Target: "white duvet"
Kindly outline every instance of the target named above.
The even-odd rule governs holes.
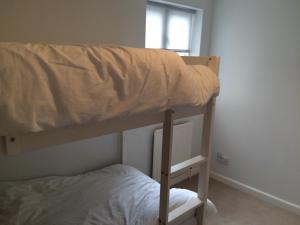
[[[156,225],[158,216],[159,202],[159,184],[139,171],[131,167],[122,165],[114,165],[101,170],[75,176],[59,176],[42,178],[28,181],[16,182],[0,182],[0,224],[3,225]],[[174,209],[191,199],[197,197],[196,193],[182,189],[171,189],[170,206],[170,210]],[[195,220],[190,220],[191,224],[195,223]]]
[[[90,46],[84,45],[25,44],[16,43],[0,43],[0,136],[15,135],[30,132],[36,132],[61,127],[79,125],[87,123],[91,123],[138,114],[143,112],[162,111],[177,106],[201,106],[206,104],[212,96],[218,93],[219,87],[217,76],[206,66],[188,67],[176,53],[164,50],[144,49],[121,47],[105,47],[97,45]]]

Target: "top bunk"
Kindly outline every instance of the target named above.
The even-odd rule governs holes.
[[[163,121],[165,110],[173,109],[175,119],[204,113],[208,104],[219,93],[218,71],[219,57],[181,57],[174,53],[166,50],[130,48],[118,46],[82,45],[27,44],[13,43],[0,43],[0,154],[15,154],[50,146],[145,126]]]

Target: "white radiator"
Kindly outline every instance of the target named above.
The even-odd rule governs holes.
[[[173,137],[172,160],[172,165],[176,164],[191,158],[192,154],[192,139],[193,123],[191,122],[190,122],[182,124],[176,125],[173,127]],[[158,129],[154,131],[153,157],[152,176],[153,180],[154,178],[156,181],[160,181],[161,156],[162,146],[162,129]]]

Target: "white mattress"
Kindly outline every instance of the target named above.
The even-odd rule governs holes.
[[[101,170],[75,176],[57,176],[17,182],[0,182],[0,224],[7,225],[97,225],[156,225],[158,216],[159,200],[159,184],[139,171],[131,167],[122,165],[114,165]],[[182,189],[171,189],[170,206],[170,210],[175,209],[189,200],[198,196],[194,192]],[[192,218],[184,224],[195,224],[195,220]]]
[[[31,132],[37,132],[61,127],[72,126],[102,121],[110,119],[121,118],[146,112],[161,111],[177,106],[204,106],[210,98],[218,93],[219,85],[217,76],[206,66],[194,66],[188,67],[176,53],[164,50],[142,49],[123,47],[112,47],[76,45],[31,44],[11,43],[0,43],[0,136],[15,135]]]

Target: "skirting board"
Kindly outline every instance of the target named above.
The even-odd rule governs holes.
[[[236,189],[249,194],[267,202],[268,202],[279,207],[287,210],[300,216],[300,206],[295,204],[279,198],[270,194],[266,193],[262,191],[247,185],[240,182],[224,176],[218,173],[212,171],[211,173],[210,171],[210,176],[211,178],[223,183]]]

